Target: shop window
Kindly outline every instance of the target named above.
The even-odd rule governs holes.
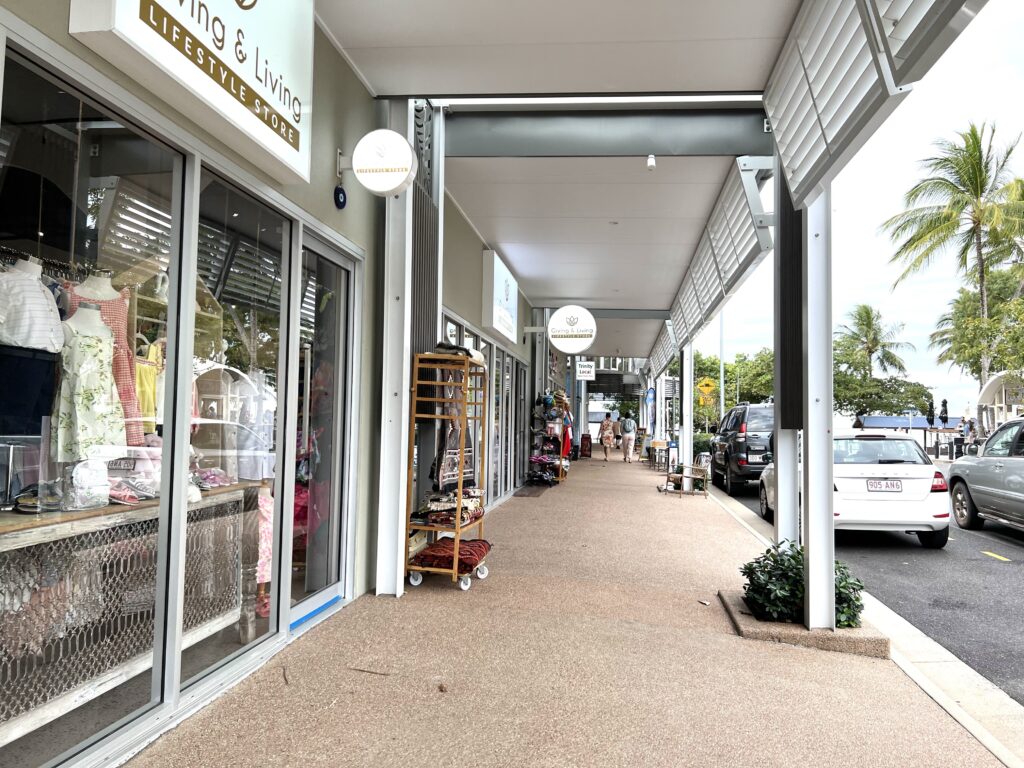
[[[277,426],[279,415],[279,367],[281,363],[282,277],[290,235],[290,224],[283,216],[231,187],[204,168],[201,180],[193,372],[189,525],[195,532],[186,551],[185,649],[182,654],[182,679],[188,681],[210,670],[277,629],[271,623],[274,594],[272,579],[278,515],[275,495]]]
[[[172,233],[181,213],[172,193],[181,184],[182,158],[82,99],[23,59],[6,57],[0,136],[0,765],[10,768],[44,764],[153,703],[153,676],[162,666],[153,641],[161,621],[156,612],[158,550],[169,450],[162,445],[161,395],[167,339],[166,297],[162,309],[143,297],[165,296],[180,259]]]
[[[309,249],[303,251],[300,322],[301,352],[296,420],[299,430],[299,440],[294,491],[291,601],[293,605],[339,581],[341,570],[341,488],[345,463],[343,450],[345,369],[347,364],[347,327],[349,315],[349,289],[348,272],[331,260]]]

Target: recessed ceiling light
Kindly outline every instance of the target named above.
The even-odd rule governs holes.
[[[39,237],[44,237],[45,235],[45,233],[41,231],[39,231],[38,234]]]
[[[610,222],[609,220],[609,224],[613,226],[617,226],[619,223],[619,222],[615,220],[611,220]]]
[[[232,212],[232,217],[235,218],[239,216],[239,214],[238,212],[234,212],[233,214]]]

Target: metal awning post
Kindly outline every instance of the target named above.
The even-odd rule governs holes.
[[[835,593],[833,497],[833,349],[831,303],[830,192],[827,185],[825,191],[806,207],[803,256],[804,410],[803,456],[803,526],[805,551],[805,624],[810,629],[835,629]]]
[[[685,465],[692,465],[694,457],[693,452],[693,440],[694,436],[693,423],[693,350],[692,341],[688,341],[681,353],[680,378],[681,419],[679,440],[680,462]],[[684,491],[692,490],[693,479],[684,479]]]

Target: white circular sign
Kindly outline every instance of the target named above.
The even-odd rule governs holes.
[[[581,353],[590,348],[596,337],[596,321],[590,311],[578,305],[567,305],[560,308],[553,313],[548,323],[547,332],[548,339],[555,348],[567,354],[576,354]]]
[[[368,133],[357,143],[352,156],[352,168],[359,183],[373,194],[384,197],[395,195],[407,189],[412,183],[417,173],[418,163],[415,152],[407,139],[397,132],[386,129],[380,129]]]

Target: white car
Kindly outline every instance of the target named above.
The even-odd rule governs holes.
[[[855,433],[848,435],[837,435],[834,439],[834,521],[836,530],[897,531],[916,533],[923,547],[936,549],[944,547],[948,539],[951,506],[947,481],[916,442],[908,436]],[[765,468],[759,483],[760,513],[766,519],[771,519],[775,502],[774,462]]]

